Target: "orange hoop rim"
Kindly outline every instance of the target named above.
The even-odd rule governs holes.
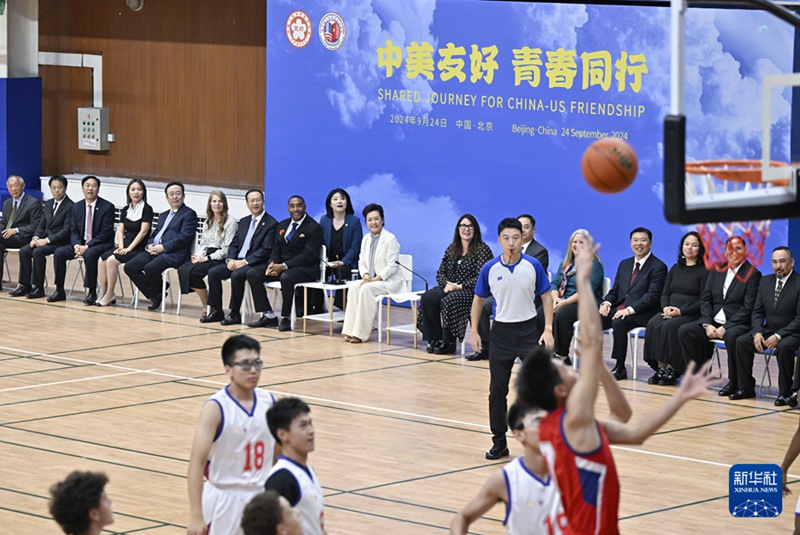
[[[685,167],[685,172],[689,174],[705,175],[710,174],[722,180],[741,182],[759,183],[763,182],[761,174],[762,164],[762,160],[736,159],[721,159],[719,160],[707,160],[690,162],[686,162]],[[786,162],[770,161],[770,167],[774,168],[787,167],[790,165]],[[785,186],[789,185],[788,179],[768,182],[776,186]]]

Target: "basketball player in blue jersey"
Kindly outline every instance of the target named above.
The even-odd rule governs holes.
[[[282,454],[270,471],[265,486],[266,490],[274,490],[289,501],[292,507],[299,511],[304,535],[325,535],[324,520],[324,505],[322,489],[315,471],[308,463],[308,456],[315,448],[315,440],[314,429],[309,406],[298,398],[291,397],[281,399],[274,404],[266,414],[270,431],[282,449]]]
[[[193,443],[188,474],[190,513],[187,535],[238,535],[242,533],[240,525],[243,510],[252,497],[261,492],[276,454],[276,446],[267,426],[266,413],[275,401],[270,393],[257,388],[263,365],[260,355],[260,343],[247,335],[237,335],[229,338],[222,346],[222,358],[230,383],[211,397],[202,408]],[[207,465],[207,481],[202,480]]]
[[[490,476],[479,493],[452,521],[450,535],[466,535],[471,524],[501,501],[507,506],[504,522],[507,534],[520,535],[561,535],[566,519],[558,490],[549,473],[546,461],[539,448],[539,424],[546,412],[517,402],[510,407],[508,413],[508,423],[515,437],[524,446],[524,455],[512,461]],[[610,413],[609,418],[626,423],[632,415],[631,408],[617,381],[613,378],[610,372],[604,368],[606,374],[601,374],[601,382],[604,387]]]
[[[471,342],[475,351],[480,353],[482,349],[478,328],[484,301],[491,294],[494,298],[494,322],[491,329],[489,356],[490,381],[489,394],[489,414],[490,426],[493,436],[493,446],[485,454],[485,459],[494,460],[509,455],[506,439],[507,399],[512,368],[517,357],[524,359],[532,353],[538,342],[552,348],[553,344],[553,305],[547,273],[537,259],[521,253],[522,225],[517,218],[505,218],[498,224],[498,240],[503,250],[500,256],[486,263],[480,271],[475,287],[471,313]],[[544,319],[544,332],[538,331],[536,295],[541,296]]]

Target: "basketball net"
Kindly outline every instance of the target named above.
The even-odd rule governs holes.
[[[743,191],[786,184],[778,183],[767,184],[761,181],[761,160],[713,160],[713,161],[686,162],[686,197],[701,196],[712,198],[718,194],[733,191]],[[723,273],[727,268],[726,245],[729,238],[736,236],[743,238],[746,244],[746,258],[754,267],[762,264],[764,248],[771,224],[770,220],[743,222],[718,222],[697,224],[695,228],[702,240],[705,247],[704,262],[707,269],[715,269]],[[782,162],[770,162],[771,167],[782,167],[788,165]]]

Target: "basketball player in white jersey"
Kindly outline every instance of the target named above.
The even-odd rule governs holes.
[[[289,501],[293,508],[299,510],[304,535],[325,535],[323,492],[316,473],[308,464],[308,456],[315,448],[314,429],[308,404],[297,398],[290,397],[278,400],[267,412],[267,419],[270,431],[282,449],[282,454],[270,471],[265,486],[266,490],[274,490]]]
[[[452,521],[450,535],[466,535],[470,525],[499,502],[506,504],[506,513],[504,524],[508,535],[561,535],[566,520],[557,487],[548,472],[546,461],[539,448],[539,424],[546,412],[516,402],[508,410],[508,424],[514,436],[524,446],[524,456],[515,459],[490,476],[479,493]],[[626,422],[632,417],[632,410],[618,383],[606,368],[601,376],[610,413],[609,419]]]
[[[211,397],[202,408],[193,443],[188,474],[188,488],[191,514],[187,531],[187,535],[242,535],[240,524],[243,510],[252,497],[261,492],[276,453],[276,447],[267,425],[266,413],[275,401],[271,394],[257,388],[263,365],[260,355],[260,343],[247,335],[237,335],[229,338],[222,346],[222,358],[230,383]],[[207,464],[207,481],[202,481]]]

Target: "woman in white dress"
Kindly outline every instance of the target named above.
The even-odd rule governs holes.
[[[359,261],[359,272],[362,280],[348,288],[347,303],[344,323],[342,332],[347,342],[358,343],[367,341],[370,337],[378,305],[375,300],[376,295],[399,292],[404,285],[398,264],[400,246],[395,236],[384,228],[384,212],[381,206],[373,203],[366,206],[362,213],[370,232],[362,240]]]

